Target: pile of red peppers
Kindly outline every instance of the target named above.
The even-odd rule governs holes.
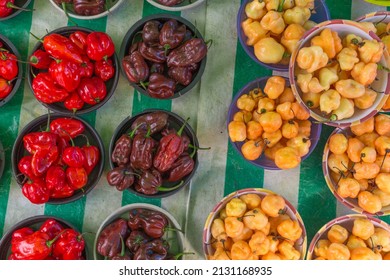
[[[166,231],[180,231],[179,229],[171,228],[167,217],[161,212],[148,209],[138,208],[130,210],[128,219],[123,218],[119,218],[107,225],[102,231],[98,237],[96,245],[96,249],[99,254],[107,259],[116,260],[158,260],[177,259],[181,254],[174,255],[170,250],[171,245],[166,237]]]
[[[8,258],[10,260],[85,260],[85,241],[82,235],[74,229],[65,227],[55,219],[49,218],[35,231],[30,227],[24,227],[14,231],[11,238],[11,253]]]
[[[170,19],[164,22],[157,20],[151,20],[145,23],[142,30],[142,40],[133,42],[127,54],[122,61],[122,66],[129,81],[139,85],[145,89],[149,96],[160,99],[165,99],[172,98],[175,93],[187,86],[192,82],[198,70],[200,64],[207,54],[208,47],[203,39],[195,38],[193,33],[183,24],[174,19]]]
[[[152,195],[162,192],[167,192],[172,191],[182,186],[186,177],[194,170],[195,162],[193,158],[197,148],[193,146],[189,137],[183,133],[184,125],[177,131],[170,127],[168,113],[161,111],[155,111],[155,112],[143,114],[135,119],[131,126],[131,132],[121,135],[117,140],[111,156],[111,160],[114,164],[115,168],[111,170],[107,173],[107,180],[110,186],[115,186],[120,192],[131,187],[137,192],[147,195]],[[164,184],[170,184],[170,186],[164,186]]]
[[[47,131],[43,131],[31,132],[23,136],[23,144],[28,154],[22,157],[18,163],[18,169],[24,177],[22,189],[23,195],[31,202],[35,204],[42,204],[47,202],[51,199],[56,199],[70,197],[78,190],[84,188],[87,184],[89,175],[100,161],[100,151],[98,147],[89,144],[87,137],[86,144],[80,147],[75,145],[73,138],[80,137],[85,130],[85,125],[79,120],[72,118],[60,117],[51,121]]]
[[[12,54],[8,49],[7,50],[0,40],[0,100],[6,98],[11,92],[13,88],[14,82],[19,72],[18,64],[16,55]]]
[[[115,69],[112,57],[115,52],[115,46],[110,36],[103,32],[92,31],[90,34],[83,31],[75,31],[67,37],[60,34],[54,33],[48,35],[43,38],[42,48],[36,50],[29,58],[30,65],[35,69],[32,84],[32,88],[35,96],[39,101],[47,104],[58,103],[63,103],[64,107],[73,112],[81,109],[85,106],[92,106],[101,102],[106,98],[107,92],[106,82],[115,76]]]

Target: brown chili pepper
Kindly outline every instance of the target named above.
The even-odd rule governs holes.
[[[194,160],[193,159],[189,154],[185,153],[184,153],[173,163],[172,167],[169,171],[169,175],[167,181],[170,182],[174,182],[178,181],[182,179],[193,171],[195,164]]]
[[[113,151],[111,157],[112,162],[117,164],[119,166],[124,166],[128,164],[129,162],[131,152],[132,144],[132,139],[137,129],[136,125],[129,134],[124,134],[115,142],[115,146]]]
[[[161,74],[157,73],[154,73],[150,75],[147,91],[150,96],[155,98],[162,99],[170,98],[174,96],[176,85],[175,81],[169,78],[168,78]]]
[[[138,50],[145,59],[149,61],[158,63],[162,63],[166,62],[167,58],[165,51],[163,48],[153,47],[147,46],[146,43],[142,42],[139,43],[139,48]]]
[[[155,239],[151,241],[141,245],[139,249],[135,252],[133,259],[134,260],[163,260],[167,258],[169,247],[169,243],[167,242],[162,239]]]
[[[163,63],[153,63],[150,67],[150,72],[151,74],[156,73],[163,74],[165,69],[165,67]]]
[[[156,46],[159,44],[160,38],[159,40],[161,23],[159,21],[155,20],[151,20],[151,21],[146,22],[144,26],[143,25],[142,36],[142,40],[146,45],[151,46]]]
[[[122,61],[122,65],[126,75],[129,80],[130,81],[134,83],[142,83],[146,81],[148,79],[149,75],[149,68],[143,57],[139,51],[135,51],[129,55],[125,56]]]
[[[142,229],[146,234],[152,238],[160,238],[164,235],[165,231],[170,229],[168,219],[163,213],[156,211],[147,209],[138,208],[130,210],[129,214],[129,218],[127,223],[129,228],[132,230],[137,230]]]
[[[126,241],[126,246],[129,250],[132,253],[134,253],[138,250],[141,245],[146,243],[152,240],[154,238],[152,238],[147,235],[142,231],[138,230],[132,230],[130,234]]]
[[[168,71],[168,73],[169,77],[170,77],[178,83],[184,86],[186,86],[190,84],[192,82],[193,78],[193,74],[189,67],[170,67]]]
[[[151,195],[155,194],[159,192],[168,192],[177,189],[183,185],[184,181],[181,181],[176,185],[172,187],[166,187],[161,185],[162,183],[162,176],[160,172],[153,168],[151,170],[147,170],[143,172],[141,176],[137,180],[135,184],[134,188],[137,192],[142,193],[147,195]]]
[[[164,23],[161,29],[159,36],[159,41],[160,45],[164,47],[165,53],[169,50],[173,49],[180,45],[183,41],[185,37],[186,33],[186,26],[183,24],[179,25],[177,21],[174,19],[170,19]]]
[[[80,15],[84,15],[87,16],[100,14],[104,12],[105,10],[105,0],[73,0],[73,7],[75,12]]]
[[[147,170],[152,167],[153,163],[153,151],[157,144],[156,140],[150,137],[150,128],[149,131],[146,135],[141,134],[137,134],[134,139],[132,146],[130,157],[131,166],[135,169]]]
[[[135,178],[134,177],[135,174],[132,168],[128,166],[121,166],[113,169],[108,172],[106,177],[107,181],[110,186],[115,186],[117,190],[122,191],[132,186],[134,183]]]
[[[139,46],[140,42],[136,42],[132,44],[129,49],[128,53],[131,54],[136,51],[138,51]]]
[[[135,134],[140,134],[140,133],[145,135],[148,131],[150,128],[150,135],[154,135],[155,133],[159,132],[165,128],[168,122],[168,117],[170,116],[166,113],[161,111],[155,111],[157,112],[153,112],[145,114],[144,114],[136,118],[136,120],[132,123],[131,128],[131,129],[135,131]]]
[[[126,248],[123,237],[120,234],[121,246],[121,252],[119,253],[115,256],[110,259],[112,260],[131,260],[132,258],[131,256],[126,253]]]
[[[171,51],[168,56],[167,61],[168,67],[176,66],[177,67],[184,67],[196,63],[200,62],[207,54],[207,46],[203,39],[197,38],[192,38],[185,42],[179,47]]]
[[[189,147],[190,143],[191,145],[191,141],[190,139],[187,135],[183,134],[182,137],[182,138],[184,145],[184,151],[186,151]],[[171,129],[167,128],[162,131],[161,130],[161,135],[164,136],[168,135],[168,134],[172,133],[174,134],[178,132],[174,129]]]
[[[121,218],[111,223],[103,229],[98,238],[96,248],[99,254],[106,257],[112,258],[120,253],[122,248],[121,243],[121,237],[124,241],[128,237],[130,233],[126,219]]]

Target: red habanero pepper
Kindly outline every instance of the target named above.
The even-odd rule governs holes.
[[[86,53],[87,43],[87,38],[88,34],[82,31],[77,31],[73,33],[68,38],[77,46],[81,49],[83,53]]]
[[[74,113],[78,110],[82,109],[85,103],[76,92],[73,92],[65,99],[64,104],[65,108],[66,108]]]
[[[50,192],[49,191],[46,187],[45,183],[42,179],[38,178],[32,182],[28,182],[22,185],[22,192],[25,197],[31,202],[34,204],[41,204],[45,203],[49,200],[50,196]]]
[[[0,77],[0,99],[2,99],[8,96],[12,90],[13,86],[13,84],[5,79]]]
[[[80,76],[83,78],[89,78],[93,76],[94,72],[94,64],[87,56],[83,56],[83,62],[81,63],[79,68],[80,72]]]
[[[54,190],[53,189],[50,195],[51,198],[64,198],[72,196],[74,193],[74,189],[70,187],[71,186],[67,183],[61,186],[57,185]]]
[[[67,59],[71,61],[79,64],[83,62],[82,55],[80,49],[68,38],[64,36],[59,34],[54,33],[48,35],[43,38],[43,46],[46,51],[52,56],[58,59]]]
[[[83,133],[85,129],[85,125],[80,121],[73,118],[61,117],[51,121],[50,126],[50,131],[53,133],[57,134],[62,137],[68,141],[72,138],[74,138],[79,135]]]
[[[79,87],[78,86],[77,92],[81,98],[84,102],[90,105],[96,105],[96,104],[101,102],[106,96],[107,95],[107,91],[106,86],[104,82],[101,78],[94,76],[96,77],[82,79],[82,80]]]
[[[71,167],[75,167],[78,168],[83,167],[85,164],[86,158],[84,152],[81,148],[76,146],[72,143],[72,146],[65,148],[62,157],[62,161],[67,165]]]
[[[55,163],[56,165],[60,165],[62,168],[64,165],[64,163],[62,161],[62,155],[65,148],[70,146],[70,145],[67,139],[63,138],[65,137],[58,136],[57,141],[58,152],[59,154],[57,161]]]
[[[18,74],[19,69],[18,68],[17,57],[13,54],[7,51],[1,51],[0,54],[0,76],[9,81],[14,79]]]
[[[35,176],[39,177],[46,173],[46,172],[53,163],[57,160],[59,155],[58,148],[57,146],[53,146],[48,149],[44,149],[38,150],[33,155],[31,163],[32,171]]]
[[[95,31],[96,32],[91,32],[87,37],[87,54],[90,59],[97,61],[111,57],[115,52],[115,46],[111,38],[107,33]]]
[[[21,158],[18,163],[18,170],[29,179],[34,181],[37,177],[33,174],[31,165],[32,157],[31,155],[28,155]]]
[[[171,133],[166,135],[161,138],[153,163],[154,167],[161,172],[165,172],[171,168],[173,164],[184,151],[184,143],[183,138],[181,135],[183,131],[187,121],[186,121],[177,133]]]
[[[57,85],[49,73],[45,72],[41,72],[34,78],[32,83],[32,87],[34,94],[39,101],[49,104],[57,102],[61,102],[65,100],[70,94],[63,88]]]
[[[56,145],[58,135],[48,131],[43,131],[41,132],[31,132],[27,134],[23,137],[23,143],[24,147],[29,153],[34,154],[36,151],[41,150],[46,150],[51,148],[51,147]]]
[[[50,239],[52,239],[54,238],[64,230],[64,227],[56,220],[52,218],[49,218],[40,226],[39,230],[40,232],[48,234]]]
[[[30,11],[30,10],[19,7],[14,4],[15,0],[0,0],[0,18],[3,18],[8,16],[12,13],[14,9],[26,11]]]
[[[11,242],[12,243],[16,242],[25,237],[34,233],[34,230],[28,227],[24,227],[17,230],[16,230],[12,233]]]
[[[99,163],[100,159],[100,150],[95,146],[90,144],[87,138],[87,144],[85,145],[81,148],[84,153],[85,157],[85,161],[84,166],[83,166],[87,173],[89,175],[98,163]]]
[[[60,60],[53,60],[49,67],[49,71],[55,83],[66,89],[68,92],[72,92],[77,89],[80,83],[81,79],[80,72],[78,64],[66,59]]]
[[[49,234],[40,231],[36,231],[31,234],[18,239],[14,242],[12,242],[11,251],[16,259],[21,260],[43,260],[51,254],[52,250],[52,246],[56,239],[56,238],[50,240]]]
[[[59,236],[55,243],[53,244],[53,248],[52,253],[53,257],[63,260],[77,260],[81,258],[83,254],[85,246],[85,242],[81,234],[73,229],[65,229]]]
[[[115,68],[113,67],[113,63],[111,59],[107,58],[109,59],[105,60],[96,61],[95,64],[94,72],[96,76],[100,77],[103,81],[107,81],[113,77],[115,73]]]
[[[50,56],[50,54],[45,51],[38,49],[29,57],[29,64],[34,67],[38,69],[48,69],[53,60],[52,59]]]
[[[56,188],[61,187],[63,187],[66,183],[66,175],[64,170],[61,166],[57,165],[52,165],[47,171],[45,177],[46,188],[51,192],[53,192]]]
[[[81,189],[82,188],[86,185],[88,180],[88,176],[87,173],[83,167],[77,168],[79,167],[69,167],[66,169],[66,173],[67,181],[71,187],[75,190]]]

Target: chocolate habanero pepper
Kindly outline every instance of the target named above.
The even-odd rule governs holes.
[[[154,73],[150,75],[149,79],[149,83],[147,89],[148,94],[152,97],[162,99],[170,98],[174,96],[175,91],[176,87],[176,82],[173,80],[164,76],[164,75],[158,73]]]
[[[90,59],[97,61],[105,59],[112,56],[115,52],[115,46],[110,36],[107,33],[95,31],[88,34],[87,39],[87,54]]]
[[[83,257],[83,253],[85,248],[85,241],[81,234],[73,229],[65,229],[60,233],[58,238],[53,245],[52,250],[52,256],[57,259],[66,260],[78,260]]]
[[[38,69],[48,69],[53,60],[52,59],[50,56],[50,54],[45,51],[38,49],[29,57],[29,64],[34,67]]]
[[[9,81],[14,79],[18,74],[19,68],[18,70],[18,66],[17,57],[13,54],[7,51],[0,51],[0,76]]]
[[[184,1],[182,0],[155,0],[159,3],[166,6],[174,6],[181,3],[182,2]]]
[[[186,86],[190,84],[192,82],[193,78],[193,74],[189,67],[170,67],[168,71],[168,76],[170,77],[178,83],[184,86]]]
[[[121,218],[111,223],[103,229],[98,238],[97,241],[96,249],[99,254],[106,257],[112,258],[120,253],[122,248],[121,243],[121,239],[126,240],[130,233],[126,219]]]
[[[160,47],[153,47],[147,46],[144,42],[140,42],[139,44],[139,48],[138,50],[144,58],[145,59],[148,61],[154,62],[157,63],[162,63],[166,62],[167,58],[166,54],[164,49]]]
[[[122,166],[114,168],[107,173],[107,181],[111,186],[115,186],[117,190],[122,191],[132,186],[134,182],[134,176],[135,174],[131,167],[127,166]]]
[[[157,170],[153,168],[152,169],[143,171],[143,172],[140,177],[136,181],[135,187],[134,187],[137,192],[142,193],[149,195],[155,194],[159,192],[165,192],[172,191],[180,187],[184,182],[185,181],[181,181],[178,185],[171,187],[166,187],[162,186],[162,177],[161,173]]]
[[[103,81],[107,81],[113,77],[115,73],[115,69],[113,65],[113,63],[111,59],[108,58],[105,60],[96,61],[95,64],[94,72],[96,76],[100,77]]]
[[[165,67],[163,63],[153,63],[150,67],[150,72],[151,74],[156,73],[163,74],[165,69]]]
[[[50,122],[50,131],[53,133],[57,134],[61,137],[62,137],[68,141],[73,138],[81,134],[85,131],[85,125],[80,121],[73,118],[61,117],[56,119],[55,119]]]
[[[167,125],[169,116],[167,113],[160,111],[155,111],[157,112],[153,112],[145,114],[144,114],[136,118],[136,119],[132,124],[130,129],[135,130],[135,134],[146,134],[150,128],[150,135],[152,135],[164,129]]]
[[[125,72],[126,76],[129,80],[130,81],[134,83],[141,84],[141,85],[148,79],[149,75],[149,68],[143,57],[140,53],[139,51],[134,51],[129,55],[125,56],[122,61],[122,65]]]
[[[131,150],[130,158],[131,166],[136,169],[147,170],[152,167],[153,163],[153,152],[157,144],[156,140],[150,137],[150,128],[146,135],[138,134],[134,137]]]
[[[169,171],[169,173],[167,181],[170,182],[175,182],[180,180],[192,172],[194,168],[195,164],[194,160],[193,160],[192,156],[186,153],[184,153],[173,163],[172,167]]]
[[[73,0],[73,6],[76,13],[80,15],[84,15],[87,16],[100,14],[104,12],[105,10],[105,0]]]
[[[1,77],[0,78],[0,100],[8,96],[12,90],[13,86],[13,84],[5,79]]]
[[[163,25],[160,32],[159,39],[160,45],[164,47],[165,51],[173,49],[179,46],[183,41],[185,37],[186,33],[186,26],[183,24],[179,25],[177,21],[175,19],[171,19],[167,21],[163,24]]]
[[[104,82],[101,78],[95,76],[91,78],[86,78],[82,79],[80,85],[77,90],[77,92],[82,100],[86,103],[90,105],[95,105],[99,103],[105,98],[107,94],[107,90],[106,86]]]
[[[132,127],[132,131],[130,133],[121,135],[121,136],[115,143],[114,149],[112,153],[111,158],[112,162],[117,164],[119,166],[123,166],[128,164],[129,163],[132,145],[133,138],[137,130],[141,125],[142,124],[138,125],[136,125],[133,129],[133,125]]]
[[[70,94],[63,88],[57,85],[49,73],[45,72],[41,72],[34,78],[32,83],[32,87],[34,94],[39,101],[49,104],[57,102],[61,102],[65,100]]]
[[[155,239],[146,243],[141,245],[137,251],[135,253],[133,257],[133,260],[163,260],[167,258],[169,247],[169,243],[159,238],[160,239]]]
[[[153,238],[159,238],[163,236],[166,230],[170,230],[168,219],[163,213],[157,211],[139,208],[130,210],[129,214],[129,218],[127,224],[131,230],[137,230],[141,229],[149,236]]]
[[[146,243],[152,240],[154,238],[152,238],[147,235],[142,231],[138,230],[132,230],[130,234],[126,241],[126,246],[133,255],[137,250],[138,250],[141,245]]]
[[[124,241],[124,240],[120,234],[121,245],[121,249],[120,253],[119,253],[115,256],[110,259],[113,260],[130,260],[132,259],[131,256],[126,253],[126,247]]]
[[[159,144],[153,163],[154,167],[161,172],[165,172],[171,168],[173,164],[184,151],[184,143],[183,139],[181,135],[186,125],[187,121],[186,121],[177,133],[171,133],[164,136],[160,140]]]
[[[79,65],[69,60],[65,59],[60,60],[56,59],[50,64],[49,68],[49,72],[56,84],[57,84],[64,88],[69,92],[72,92],[77,89],[80,83],[81,79]]]
[[[60,59],[67,59],[74,62],[79,64],[83,62],[82,55],[80,49],[68,38],[64,36],[59,34],[54,33],[48,35],[43,38],[43,44],[44,48],[49,54],[55,58]]]
[[[50,239],[52,239],[54,238],[64,230],[64,227],[56,220],[52,218],[49,218],[40,226],[39,231],[44,233],[48,234]]]
[[[207,46],[203,39],[197,38],[191,38],[183,43],[182,45],[175,49],[170,52],[167,59],[167,64],[169,68],[173,66],[178,67],[184,67],[199,62],[206,56],[207,52]]]
[[[160,29],[161,24],[159,21],[155,20],[149,20],[151,21],[147,21],[143,27],[142,34],[142,41],[148,46],[155,46],[159,44],[160,38],[159,40],[160,33],[159,29]]]

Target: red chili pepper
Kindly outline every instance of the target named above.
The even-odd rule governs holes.
[[[41,204],[45,203],[49,200],[50,196],[50,192],[49,191],[46,187],[45,183],[42,179],[38,178],[32,182],[28,182],[22,185],[22,192],[25,197],[31,202],[34,204]]]
[[[24,227],[17,230],[16,230],[12,233],[11,242],[12,243],[16,242],[20,240],[25,237],[34,233],[34,230],[29,227]]]
[[[64,88],[69,92],[73,92],[79,86],[81,79],[80,72],[78,64],[66,59],[60,60],[55,60],[50,64],[49,71],[54,81],[59,85]]]
[[[71,197],[74,193],[74,189],[71,188],[68,183],[67,183],[62,186],[56,186],[54,190],[52,192],[50,196],[52,198],[62,198]]]
[[[83,61],[80,65],[79,70],[80,68],[80,76],[83,78],[92,77],[94,73],[94,63],[90,61],[88,57],[87,56],[83,56]]]
[[[83,133],[85,129],[85,125],[80,121],[76,119],[72,118],[61,117],[51,121],[50,126],[50,131],[53,133],[57,134],[61,137],[62,137],[68,141]]]
[[[61,102],[65,100],[70,94],[63,88],[57,85],[49,73],[43,72],[37,75],[33,80],[32,84],[32,88],[37,99],[42,102],[49,104],[57,102]]]
[[[90,59],[97,61],[105,59],[112,56],[115,52],[115,46],[111,38],[107,33],[94,31],[87,36],[87,54]]]
[[[59,155],[57,146],[53,146],[48,149],[37,150],[34,154],[32,158],[31,165],[33,173],[35,176],[39,177],[45,174],[49,168],[57,159]]]
[[[79,147],[76,146],[66,147],[65,149],[62,156],[62,161],[66,164],[71,167],[75,167],[79,168],[84,166],[86,161],[86,158],[83,150]]]
[[[17,6],[14,4],[15,0],[0,0],[0,18],[3,18],[8,16],[12,13],[14,9],[24,10],[25,11],[30,11],[27,9],[21,8]]]
[[[82,149],[85,155],[85,161],[84,168],[88,174],[88,176],[99,162],[100,160],[100,153],[99,149],[96,146],[90,145],[88,142],[87,145],[83,146]]]
[[[12,243],[11,250],[15,258],[21,260],[42,260],[49,256],[52,251],[52,247],[54,240],[50,240],[49,234],[40,231],[36,231],[36,232],[21,238],[16,241]]]
[[[5,79],[0,77],[0,99],[2,99],[8,96],[12,90],[13,86],[13,84]]]
[[[38,49],[29,57],[29,64],[34,67],[38,69],[48,69],[53,60],[52,59],[50,56],[50,54],[45,51]]]
[[[64,227],[56,220],[52,218],[48,218],[40,227],[39,230],[40,232],[48,234],[50,239],[52,239],[54,238],[61,233],[64,229]],[[56,243],[58,240],[57,238],[57,240]]]
[[[87,45],[87,38],[88,34],[82,31],[76,31],[69,36],[69,39],[77,46],[81,49],[83,53],[86,53]]]
[[[52,254],[54,258],[65,260],[77,260],[81,258],[83,254],[85,247],[85,242],[81,234],[73,229],[67,229],[62,232],[57,240],[53,245],[53,249]]]
[[[62,167],[64,166],[64,163],[62,161],[62,155],[65,148],[70,146],[70,145],[67,139],[63,138],[65,137],[58,136],[57,141],[58,152],[59,154],[57,161],[53,164],[56,164]]]
[[[31,155],[27,155],[27,156],[22,157],[18,163],[18,170],[29,179],[33,181],[37,178],[34,174],[31,166],[32,157]]]
[[[72,92],[65,100],[64,102],[64,106],[69,110],[74,112],[72,113],[78,112],[76,111],[82,109],[85,103],[76,92]]]
[[[67,183],[66,180],[66,175],[64,169],[60,166],[58,165],[54,165],[49,167],[46,173],[45,178],[46,187],[50,192],[51,193],[57,188],[61,188]]]
[[[111,59],[106,59],[108,60],[104,60],[96,61],[95,63],[95,67],[94,71],[95,75],[99,77],[104,81],[106,81],[110,79],[114,76],[115,72],[115,68],[113,67],[113,63]]]
[[[101,102],[106,96],[107,95],[107,91],[106,86],[104,82],[101,78],[94,76],[96,77],[82,79],[82,80],[79,87],[78,86],[77,92],[83,101],[88,104],[93,105],[94,105]]]
[[[41,150],[45,150],[49,149],[53,146],[55,146],[57,141],[57,135],[51,132],[45,131],[41,131],[43,132],[32,132],[27,134],[23,137],[23,141],[24,147],[29,153],[34,154],[36,151]]]
[[[79,167],[68,167],[66,170],[66,174],[67,180],[70,186],[71,187],[75,190],[81,189],[82,188],[86,185],[88,180],[88,176],[86,171],[83,167],[77,168]]]
[[[46,51],[52,56],[58,59],[67,59],[74,62],[79,64],[83,62],[82,55],[80,49],[68,38],[64,36],[59,34],[54,33],[44,37],[43,42],[43,46]]]
[[[14,79],[18,74],[18,68],[17,57],[13,54],[7,51],[1,51],[0,54],[0,76],[9,81]]]

